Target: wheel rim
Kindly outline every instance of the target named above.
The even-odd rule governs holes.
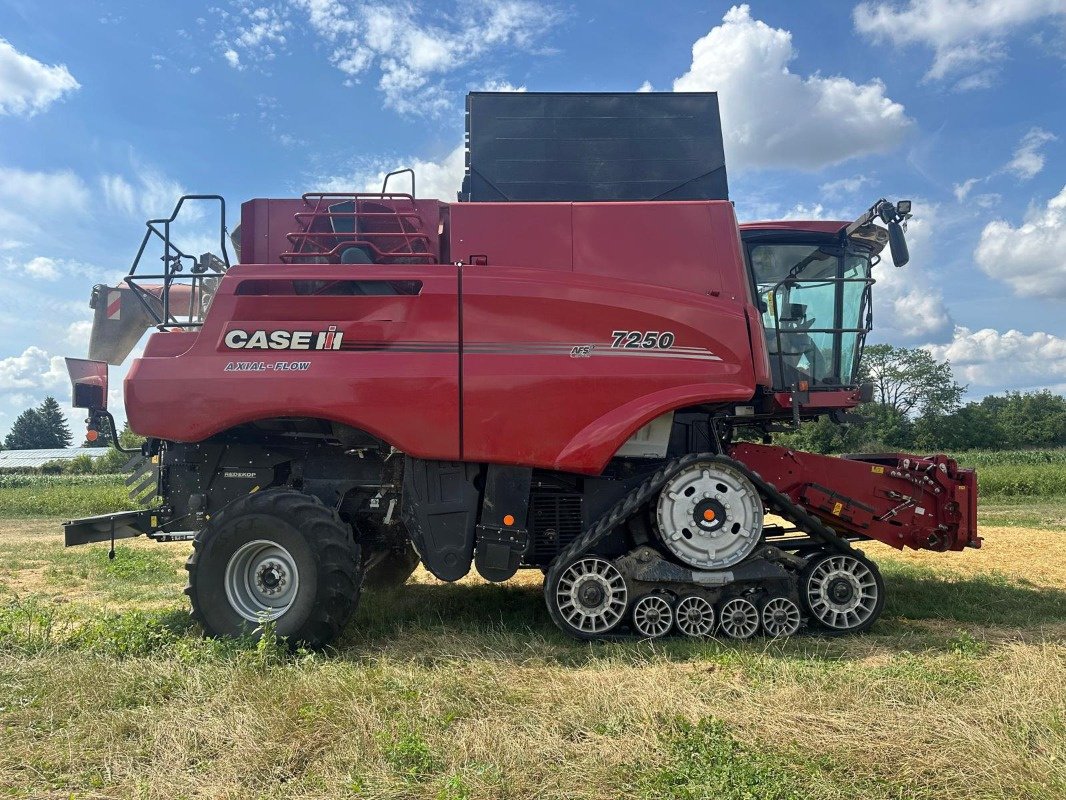
[[[762,500],[749,480],[739,472],[721,464],[698,463],[678,474],[667,483],[660,492],[656,512],[658,532],[665,546],[679,559],[688,565],[706,569],[726,568],[740,562],[749,555],[759,542],[763,524]]]
[[[814,567],[807,580],[806,597],[811,612],[821,623],[833,629],[846,630],[859,627],[874,615],[880,597],[876,579],[871,569],[860,560],[851,556],[840,555],[825,558]]]
[[[596,634],[603,633],[615,627],[621,620],[626,610],[628,593],[623,576],[609,561],[596,557],[585,557],[570,565],[561,575],[556,593],[556,601],[560,613],[568,625],[578,632]]]
[[[710,636],[714,628],[714,610],[712,605],[702,597],[690,596],[681,600],[677,605],[675,611],[675,624],[679,631],[688,636],[702,638]]]
[[[743,598],[736,598],[726,603],[721,609],[720,618],[720,627],[723,633],[731,638],[738,639],[746,639],[754,635],[758,629],[759,623],[759,615],[755,606],[749,601]]]
[[[799,629],[801,622],[801,614],[798,605],[788,598],[778,597],[767,602],[763,609],[762,616],[763,627],[766,634],[772,637],[782,637],[794,635]]]
[[[673,625],[673,612],[670,604],[664,597],[657,595],[648,595],[638,600],[634,605],[632,615],[634,628],[640,635],[650,638],[657,638],[665,635]]]
[[[299,591],[299,572],[294,559],[288,550],[274,542],[265,540],[256,540],[243,545],[230,557],[225,570],[224,582],[227,598],[232,608],[244,619],[256,623],[275,620],[284,614],[292,605]]]

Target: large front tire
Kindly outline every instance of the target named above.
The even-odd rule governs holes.
[[[194,539],[193,552],[185,565],[190,577],[186,592],[190,597],[193,617],[213,636],[233,637],[258,630],[265,621],[273,624],[276,633],[293,643],[319,648],[335,640],[356,609],[362,582],[360,551],[349,527],[313,496],[290,489],[273,489],[240,497],[220,511]]]

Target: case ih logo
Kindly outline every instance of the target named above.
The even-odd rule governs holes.
[[[340,350],[343,335],[334,324],[325,331],[301,331],[279,330],[267,331],[263,330],[247,331],[237,329],[229,331],[224,338],[225,346],[230,349],[255,350]]]

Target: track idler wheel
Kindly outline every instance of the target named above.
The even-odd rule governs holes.
[[[775,597],[766,602],[763,607],[761,616],[764,635],[776,638],[792,636],[797,633],[801,625],[801,612],[799,606],[792,600],[786,597]]]
[[[665,635],[671,630],[674,620],[674,614],[671,601],[667,596],[660,594],[648,594],[633,603],[632,616],[632,625],[635,632],[643,638],[659,638]]]
[[[883,611],[885,596],[884,582],[875,564],[862,556],[834,552],[813,556],[803,571],[800,581],[800,594],[807,611],[818,624],[827,629],[838,632],[858,633],[869,629]]]
[[[551,580],[553,569],[545,586],[547,606],[554,622],[566,633],[579,639],[594,639],[610,633],[623,621],[627,610],[629,594],[625,579],[619,570],[608,559],[587,554],[577,557],[557,571],[558,578]]]
[[[678,631],[684,635],[696,638],[707,638],[713,634],[715,625],[715,615],[713,605],[704,598],[696,595],[690,595],[680,599],[675,608],[675,624]]]
[[[719,615],[720,619],[719,624],[720,631],[727,637],[738,640],[751,638],[758,631],[760,622],[760,615],[755,605],[745,598],[734,598],[723,605]]]

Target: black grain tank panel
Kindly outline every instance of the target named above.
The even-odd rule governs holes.
[[[467,96],[467,173],[461,199],[477,202],[524,201],[575,201],[728,200],[728,189],[717,93],[502,93],[474,92]]]

